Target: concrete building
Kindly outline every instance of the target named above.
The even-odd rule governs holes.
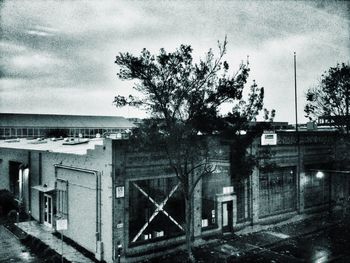
[[[38,114],[0,113],[0,139],[17,138],[23,138],[32,137],[36,138],[41,137],[47,137],[51,134],[58,131],[70,137],[79,137],[79,135],[85,138],[92,138],[96,137],[96,134],[113,133],[121,132],[134,127],[133,120],[130,121],[124,117],[102,116],[70,115]]]
[[[18,142],[1,142],[0,167],[0,188],[10,189],[15,195],[18,201],[33,218],[50,229],[54,229],[57,217],[68,219],[69,226],[64,235],[100,258],[102,237],[105,244],[105,256],[110,259],[112,240],[112,200],[111,192],[112,180],[111,176],[112,170],[112,157],[110,140],[103,143],[103,139],[93,139],[86,143],[78,143],[74,145],[63,145],[61,141],[34,141],[24,139]],[[6,143],[11,147],[5,148]]]
[[[95,258],[109,262],[116,262],[119,254],[123,261],[132,262],[148,256],[158,254],[182,244],[185,240],[184,231],[184,203],[179,182],[163,156],[156,152],[150,153],[140,152],[132,147],[128,147],[128,140],[95,139],[66,144],[61,141],[37,141],[21,139],[23,140],[0,141],[0,187],[11,190],[27,212],[36,220],[54,231],[57,219],[68,219],[68,228],[64,235],[91,253]],[[194,191],[193,212],[193,226],[196,243],[203,237],[224,232],[253,231],[264,225],[292,218],[299,219],[307,214],[328,209],[331,201],[341,203],[349,194],[350,181],[347,176],[350,168],[334,161],[350,152],[345,139],[332,132],[300,132],[299,137],[293,132],[282,132],[263,134],[262,139],[256,140],[249,149],[252,154],[262,157],[250,176],[240,181],[235,180],[232,167],[235,161],[231,157],[232,144],[213,138],[211,146],[211,161],[216,167],[215,172],[201,180]]]

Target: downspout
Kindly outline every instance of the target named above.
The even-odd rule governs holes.
[[[31,216],[31,192],[32,194],[31,187],[32,183],[31,182],[31,151],[28,151],[28,166],[29,170],[28,183],[28,208],[29,216]]]
[[[39,194],[39,220],[42,224],[43,222],[43,213],[44,208],[43,201],[43,195],[40,191]],[[39,185],[42,185],[42,154],[40,151],[38,154],[38,159],[39,179],[38,181]]]
[[[82,168],[68,166],[59,164],[54,164],[55,170],[55,175],[57,178],[57,170],[58,168],[63,169],[81,172],[87,173],[94,174],[96,179],[96,241],[102,241],[101,240],[101,177],[99,172],[95,170],[86,169]],[[97,242],[96,243],[96,252],[97,250]]]

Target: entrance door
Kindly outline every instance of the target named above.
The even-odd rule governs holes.
[[[44,194],[44,218],[43,216],[44,225],[51,227],[52,227],[53,213],[52,201],[52,197],[50,195]]]
[[[229,202],[223,202],[222,205],[222,228],[223,232],[230,232],[232,229],[232,225],[233,219],[232,214],[233,206],[233,202],[231,201],[227,201]]]

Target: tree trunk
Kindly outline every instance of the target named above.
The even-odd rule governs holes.
[[[191,198],[189,197],[185,198],[185,208],[186,226],[186,249],[188,258],[188,262],[195,262],[195,259],[192,253],[192,226],[191,228],[192,223]]]

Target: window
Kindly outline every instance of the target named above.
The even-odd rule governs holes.
[[[309,208],[315,206],[321,205],[329,202],[329,178],[327,172],[321,179],[316,176],[317,172],[312,170],[310,171],[306,171],[305,175],[304,190],[305,208]]]
[[[259,177],[259,217],[261,218],[282,213],[292,211],[296,209],[295,195],[296,195],[295,175],[296,167],[286,167],[284,168],[279,168],[272,171],[267,172],[261,171]]]
[[[69,218],[68,217],[68,181],[63,180],[61,179],[57,179],[56,185],[57,207],[57,217],[65,219]]]
[[[170,177],[166,178],[157,178],[144,180],[130,181],[129,184],[129,242],[136,245],[145,242],[149,242],[163,238],[169,238],[184,233],[184,224],[185,220],[184,209],[184,200],[180,189],[180,185],[176,177]]]

